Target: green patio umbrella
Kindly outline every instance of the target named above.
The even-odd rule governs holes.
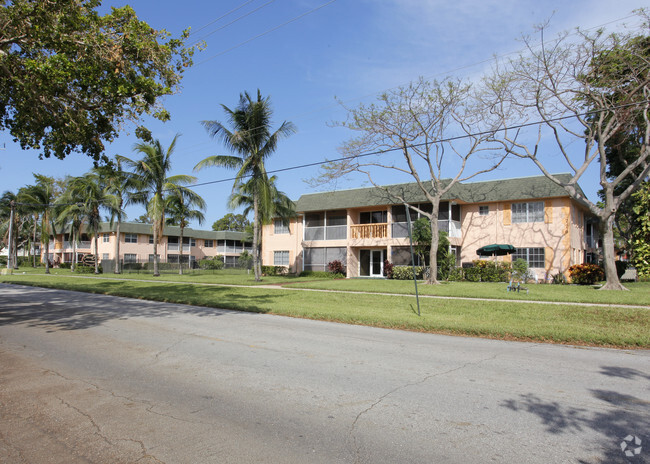
[[[517,250],[514,246],[507,244],[491,244],[482,247],[477,250],[477,254],[480,256],[502,256],[513,253]]]

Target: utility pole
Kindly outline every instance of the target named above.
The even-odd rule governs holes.
[[[10,220],[9,227],[8,252],[7,269],[15,269],[15,263],[13,263],[14,244],[14,240],[13,236],[14,234],[13,227],[14,223],[15,205],[15,201],[11,199],[10,204]]]
[[[419,297],[417,283],[417,278],[415,264],[414,254],[413,250],[412,227],[410,216],[410,211],[408,203],[404,203],[407,219],[409,238],[410,249],[412,261],[412,267],[415,290],[417,305],[418,312],[418,316],[421,316],[420,310]]]

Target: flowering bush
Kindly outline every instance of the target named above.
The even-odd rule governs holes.
[[[384,266],[383,270],[384,276],[388,279],[392,279],[393,277],[393,269],[394,265],[388,260],[384,260]]]
[[[580,264],[571,266],[568,270],[572,283],[582,285],[591,285],[599,281],[604,280],[605,276],[603,269],[599,266],[595,264],[591,264]]]
[[[340,274],[344,276],[345,276],[346,272],[344,267],[341,261],[337,260],[328,263],[328,271],[331,273],[336,274]]]

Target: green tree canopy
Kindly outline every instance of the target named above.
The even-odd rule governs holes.
[[[274,183],[274,178],[268,176],[265,165],[266,159],[276,150],[279,139],[293,134],[296,129],[292,122],[284,121],[276,131],[271,131],[272,110],[269,97],[263,98],[258,88],[256,99],[246,92],[240,94],[239,104],[234,110],[222,105],[232,129],[217,121],[203,121],[203,125],[211,136],[220,140],[234,155],[221,155],[211,156],[201,161],[195,167],[195,171],[210,166],[218,166],[237,170],[230,204],[251,204],[253,212],[253,262],[256,282],[261,280],[261,228],[264,218],[272,214],[274,202],[277,192]]]
[[[212,230],[217,231],[223,231],[227,230],[244,232],[251,223],[246,216],[242,214],[237,214],[229,213],[224,216],[213,223]]]
[[[10,2],[0,0],[0,130],[8,130],[21,147],[42,150],[42,156],[63,158],[75,150],[99,160],[103,158],[104,141],[112,141],[125,121],[137,122],[143,114],[150,114],[163,121],[169,119],[169,113],[159,104],[159,97],[177,92],[184,69],[192,64],[193,47],[183,46],[189,32],[185,30],[177,40],[166,31],[154,29],[139,19],[131,7],[112,8],[111,13],[101,16],[95,11],[102,3],[98,0],[14,0]],[[148,131],[140,126],[135,133],[146,138]]]

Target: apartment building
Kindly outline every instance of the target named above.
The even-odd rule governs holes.
[[[498,258],[502,260],[526,259],[535,278],[543,280],[559,272],[566,272],[570,265],[592,261],[597,251],[596,222],[586,207],[569,198],[565,191],[543,176],[480,182],[468,182],[455,185],[441,201],[438,217],[439,229],[448,233],[452,253],[456,255],[458,265],[469,265],[478,258],[477,249],[488,244],[511,244],[517,249],[514,254]],[[416,184],[412,183],[375,188],[363,188],[302,195],[296,203],[297,216],[287,227],[278,220],[263,228],[262,264],[287,266],[292,273],[307,270],[325,270],[329,261],[340,260],[346,267],[347,277],[382,277],[385,259],[396,265],[410,264],[407,208],[397,200],[398,195],[425,212],[433,210]],[[421,214],[408,207],[411,220],[417,220]]]
[[[116,240],[119,240],[119,259],[125,263],[144,263],[153,261],[153,233],[151,224],[133,223],[121,223],[119,238],[116,233],[116,225],[105,222],[100,225],[98,252],[100,260],[115,260]],[[234,266],[239,255],[245,250],[252,253],[252,246],[245,241],[245,232],[198,230],[190,228],[183,228],[182,262],[191,265],[199,260],[212,258],[218,255],[223,256],[226,266]],[[163,229],[163,236],[157,252],[162,262],[178,263],[181,255],[180,227],[168,226]],[[69,230],[58,234],[50,244],[50,262],[55,263],[67,263],[73,260],[73,245],[70,241]],[[94,237],[91,232],[86,230],[77,244],[76,249],[78,256],[94,253]]]

